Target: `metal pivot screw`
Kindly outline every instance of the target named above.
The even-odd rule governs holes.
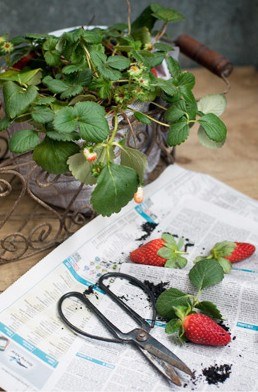
[[[146,332],[143,331],[141,332],[136,336],[136,340],[139,341],[146,341],[148,337]]]

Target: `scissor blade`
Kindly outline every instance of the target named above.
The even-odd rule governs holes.
[[[146,344],[144,348],[151,354],[173,366],[189,375],[193,378],[193,373],[186,364],[182,361],[172,352],[155,339],[151,337],[154,341],[152,343],[148,338],[148,343]]]
[[[158,357],[154,356],[147,351],[140,347],[139,348],[143,354],[159,371],[160,372],[173,383],[179,386],[182,386],[181,381],[179,377],[172,366],[172,365],[166,363],[160,359]]]

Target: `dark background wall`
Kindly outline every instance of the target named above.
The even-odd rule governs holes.
[[[236,65],[258,65],[258,0],[152,0],[131,0],[132,12],[132,20],[151,2],[158,2],[165,6],[174,8],[182,12],[186,17],[185,21],[174,25],[170,27],[169,32],[174,38],[183,32],[193,36],[205,44],[225,55]],[[0,34],[8,33],[12,36],[29,32],[34,32],[42,33],[68,27],[86,24],[94,17],[94,24],[105,25],[121,22],[126,22],[127,16],[127,9],[126,0],[5,0],[0,0]],[[183,65],[188,66],[193,64],[184,58]]]

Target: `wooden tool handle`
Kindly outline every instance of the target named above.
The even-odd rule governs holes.
[[[203,44],[186,34],[182,34],[175,40],[175,44],[180,48],[180,51],[188,57],[195,61],[199,64],[205,67],[215,74],[221,77],[228,77],[233,70],[233,66],[231,62],[226,58],[222,55],[217,52],[210,49]]]

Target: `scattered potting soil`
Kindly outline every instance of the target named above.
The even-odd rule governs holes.
[[[141,237],[136,239],[136,241],[142,241],[146,239],[150,236],[153,231],[158,225],[157,223],[147,222],[146,222],[141,225],[142,230],[145,234],[144,233]]]
[[[157,284],[154,284],[154,283],[147,280],[143,280],[145,281],[143,282],[150,290],[153,293],[155,300],[156,301],[160,294],[165,291],[167,286],[168,286],[169,282],[161,282]]]
[[[202,372],[208,384],[213,384],[217,385],[219,383],[224,383],[226,379],[228,379],[231,373],[231,370],[232,364],[227,364],[219,365],[215,364],[214,366],[211,366],[207,368],[202,369]]]

